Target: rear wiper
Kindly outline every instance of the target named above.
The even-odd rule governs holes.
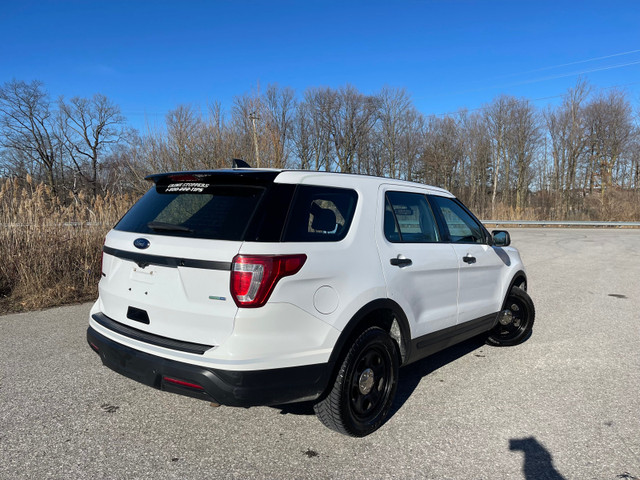
[[[147,223],[148,228],[159,231],[173,231],[186,232],[193,233],[193,230],[185,226],[181,225],[172,224],[163,222],[152,221],[152,222]]]

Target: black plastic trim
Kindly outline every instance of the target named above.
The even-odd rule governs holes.
[[[105,328],[132,339],[169,349],[202,355],[214,346],[176,340],[156,335],[136,329],[120,323],[112,319],[100,312],[92,315],[93,320],[94,320]]]
[[[452,326],[417,338],[412,340],[411,356],[406,363],[412,363],[453,345],[492,329],[496,324],[498,317],[498,312],[496,312],[461,324]]]
[[[134,262],[143,268],[149,265],[157,265],[175,268],[182,267],[215,270],[220,270],[231,271],[231,262],[210,261],[153,255],[117,249],[103,245],[103,252],[121,259],[130,260]]]
[[[526,275],[523,270],[518,270],[514,275],[510,283],[508,288],[505,293],[503,305],[502,309],[506,309],[506,302],[510,292],[516,283],[521,283],[524,281],[525,285],[528,286],[528,280]]]
[[[327,364],[317,364],[304,366],[252,371],[234,371],[214,369],[171,360],[142,352],[111,340],[89,327],[87,331],[87,339],[92,349],[96,350],[105,366],[121,374],[151,387],[230,406],[245,407],[263,405],[276,405],[317,399],[327,386],[330,369]],[[202,390],[163,381],[164,376],[201,386]]]
[[[375,316],[369,317],[377,311],[389,311],[398,323],[402,340],[401,351],[404,353],[403,360],[410,355],[411,341],[411,332],[407,318],[399,304],[390,299],[378,299],[367,304],[358,311],[343,330],[335,345],[329,360],[329,363],[337,367],[341,364],[341,356],[345,354],[347,345],[354,340],[356,336],[373,324],[364,320],[368,317],[375,319]]]

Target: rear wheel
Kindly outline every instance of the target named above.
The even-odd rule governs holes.
[[[315,413],[325,426],[344,434],[359,437],[365,436],[376,430],[387,420],[396,391],[399,365],[399,355],[397,345],[387,332],[377,327],[373,327],[364,331],[351,346],[339,370],[332,388],[327,395],[314,405]]]
[[[505,308],[499,315],[499,319],[498,323],[489,333],[486,343],[496,346],[510,346],[519,344],[525,341],[530,335],[533,327],[535,316],[535,310],[533,302],[525,290],[518,287],[513,287],[510,292],[505,303]]]

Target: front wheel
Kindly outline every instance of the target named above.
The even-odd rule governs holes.
[[[315,413],[324,425],[343,434],[358,437],[366,436],[376,430],[387,420],[396,391],[399,365],[399,357],[397,344],[385,331],[377,327],[373,327],[364,331],[351,346],[339,370],[332,388],[327,395],[314,405]]]
[[[525,341],[531,335],[535,317],[535,310],[533,302],[525,290],[518,287],[513,287],[510,292],[505,303],[505,308],[499,315],[499,319],[497,324],[489,333],[485,343],[496,346],[510,346],[519,344]]]

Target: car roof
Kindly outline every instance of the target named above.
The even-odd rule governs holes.
[[[150,175],[144,178],[157,184],[175,181],[209,181],[216,177],[237,178],[242,178],[257,183],[291,183],[296,184],[311,183],[321,179],[330,183],[331,179],[340,178],[343,184],[345,179],[352,185],[362,184],[393,185],[403,188],[418,188],[425,189],[434,194],[453,197],[454,195],[442,188],[420,183],[370,175],[335,172],[304,170],[260,168],[234,168],[224,169],[174,172],[160,173]]]
[[[372,175],[356,174],[336,172],[313,171],[299,170],[282,170],[276,179],[277,182],[288,183],[312,183],[316,180],[321,179],[325,179],[329,180],[338,177],[344,181],[346,179],[351,185],[356,186],[359,182],[360,184],[393,185],[402,188],[417,188],[426,189],[435,194],[454,197],[451,193],[445,189],[421,183],[376,176]]]

